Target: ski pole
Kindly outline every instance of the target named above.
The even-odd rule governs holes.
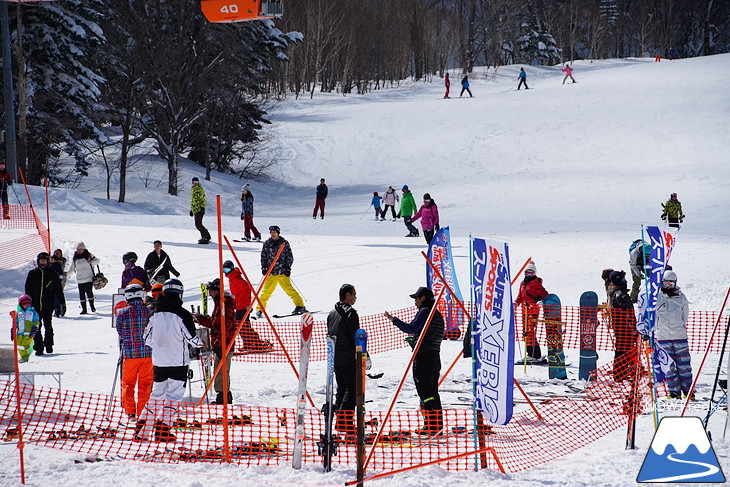
[[[369,209],[373,207],[372,203],[371,203],[367,210],[361,215],[360,220],[362,220],[367,213],[367,212],[371,210]]]
[[[120,349],[120,353],[116,367],[111,391],[107,410],[106,413],[106,419],[110,419],[110,414],[114,397],[116,385],[121,367],[122,361],[122,353]]]
[[[290,277],[289,280],[292,285],[302,298],[303,301],[308,301],[304,297],[302,293],[299,288]]]

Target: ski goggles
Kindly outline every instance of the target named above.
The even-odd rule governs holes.
[[[662,283],[662,287],[669,289],[672,289],[676,287],[676,281],[668,280],[663,280]]]

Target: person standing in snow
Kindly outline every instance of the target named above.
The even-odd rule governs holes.
[[[38,314],[32,305],[32,299],[28,294],[23,294],[18,299],[18,305],[16,309],[15,321],[11,330],[11,340],[15,339],[17,342],[17,348],[20,356],[18,360],[22,363],[27,362],[33,350],[34,337],[38,330],[40,325],[40,319]]]
[[[373,196],[371,202],[371,206],[373,206],[375,211],[375,220],[378,221],[382,219],[383,221],[384,219],[385,218],[381,218],[381,202],[382,198],[383,197],[379,196],[378,192],[373,192]]]
[[[152,358],[152,350],[144,343],[144,332],[152,313],[150,309],[144,305],[145,292],[140,284],[131,284],[125,288],[124,295],[127,306],[120,311],[116,318],[116,329],[120,339],[122,362],[121,386],[122,390],[122,406],[131,422],[135,422],[142,413],[149,399],[152,389],[154,376]]]
[[[180,277],[180,273],[175,269],[168,254],[162,248],[162,242],[156,239],[153,243],[154,250],[149,253],[146,258],[144,264],[144,269],[147,275],[147,280],[151,286],[156,282],[163,283],[170,278],[170,272],[176,277]]]
[[[136,265],[138,258],[137,253],[129,251],[125,253],[122,258],[124,269],[121,276],[121,287],[125,288],[136,280],[137,283],[144,287],[147,280],[147,276],[143,268]]]
[[[152,351],[152,357],[154,380],[150,401],[145,408],[142,417],[137,423],[135,429],[135,439],[148,440],[151,432],[154,431],[154,440],[161,442],[175,441],[176,437],[170,433],[170,424],[177,415],[178,405],[184,394],[190,360],[189,345],[195,348],[202,348],[203,344],[196,332],[192,314],[184,308],[182,300],[184,288],[182,282],[173,278],[163,283],[163,292],[158,299],[157,308],[150,318],[144,334],[144,342]]]
[[[443,98],[449,98],[450,88],[450,80],[449,75],[450,74],[446,73],[444,78],[445,94]]]
[[[65,300],[61,288],[60,280],[56,271],[51,270],[49,266],[49,254],[41,251],[36,258],[37,267],[28,272],[25,284],[25,294],[31,297],[34,309],[38,314],[45,332],[45,338],[39,327],[37,332],[34,336],[34,347],[36,355],[40,356],[44,354],[44,346],[46,353],[53,353],[54,333],[52,323],[55,299],[59,299],[65,308]]]
[[[200,244],[209,244],[211,237],[207,229],[203,224],[203,218],[205,214],[206,202],[206,197],[205,192],[197,177],[192,178],[190,217],[194,217],[195,227],[200,233],[201,237],[198,242]]]
[[[572,75],[573,69],[566,63],[561,71],[566,74],[565,75],[564,79],[562,84],[566,84],[565,83],[568,78],[570,78],[574,84],[576,82]]]
[[[519,291],[517,297],[514,301],[515,305],[524,305],[523,310],[524,337],[526,345],[526,355],[528,363],[540,361],[542,357],[541,349],[536,337],[538,320],[540,311],[538,303],[545,299],[548,293],[544,287],[542,279],[536,275],[536,265],[531,261],[525,268],[523,281],[520,285]]]
[[[609,278],[614,288],[611,295],[610,321],[614,336],[615,356],[614,354],[613,376],[616,383],[625,380],[633,380],[637,359],[637,343],[638,333],[636,329],[636,319],[632,300],[629,294],[624,271],[613,271]]]
[[[252,296],[253,290],[251,284],[243,278],[243,274],[241,270],[235,266],[231,260],[226,260],[223,264],[222,269],[229,282],[229,288],[235,299],[235,320],[239,322],[244,318],[248,309],[252,304]],[[267,340],[262,340],[259,335],[253,328],[250,321],[251,313],[241,325],[239,335],[243,342],[243,351],[263,351],[272,349],[272,344]]]
[[[392,186],[389,186],[384,195],[382,200],[383,208],[381,215],[381,218],[384,219],[389,207],[390,208],[392,217],[392,221],[396,221],[397,218],[395,208],[396,203],[401,199],[399,197]]]
[[[411,222],[412,217],[417,211],[417,209],[414,198],[408,186],[404,185],[402,188],[403,195],[401,201],[401,205],[399,215],[403,217],[404,223],[410,233],[405,236],[407,237],[419,237],[419,232]]]
[[[526,73],[522,67],[520,68],[520,72],[518,75],[519,82],[517,90],[520,90],[521,87],[524,83],[525,89],[529,89],[526,82]]]
[[[681,203],[677,197],[677,193],[672,193],[669,200],[662,205],[663,212],[661,216],[662,220],[667,221],[669,227],[679,228],[685,216],[683,212]]]
[[[92,312],[97,311],[94,304],[93,281],[95,275],[93,265],[99,265],[100,261],[86,249],[84,242],[78,242],[76,252],[73,257],[73,261],[72,268],[76,275],[76,280],[79,292],[79,297],[82,310],[80,314],[84,315],[88,314],[87,309],[87,299]]]
[[[284,238],[280,236],[280,228],[274,225],[269,227],[270,234],[270,238],[264,242],[261,253],[261,263],[262,275],[265,276],[281,246],[284,246],[282,252],[268,277],[265,282],[260,297],[259,308],[257,312],[257,317],[261,318],[267,302],[278,284],[292,300],[295,306],[291,314],[300,315],[307,312],[303,299],[293,286],[290,279],[292,265],[294,260],[292,251],[290,245]]]
[[[412,222],[421,219],[421,224],[423,231],[423,235],[426,241],[429,245],[436,231],[440,228],[439,223],[439,219],[438,208],[435,202],[428,193],[423,194],[423,204],[412,218]]]
[[[255,226],[253,222],[254,210],[254,197],[250,190],[250,185],[247,183],[242,186],[242,197],[241,195],[242,208],[241,219],[244,223],[244,235],[242,239],[246,241],[251,241],[251,234],[253,234],[253,241],[261,241],[261,234]]]
[[[213,370],[217,370],[223,359],[223,348],[221,320],[222,304],[225,309],[224,321],[226,336],[226,347],[235,340],[236,324],[236,301],[232,294],[227,291],[221,294],[220,287],[220,280],[217,278],[205,285],[214,303],[214,310],[210,317],[199,314],[193,314],[193,319],[202,326],[210,329],[211,346],[215,356],[214,366]],[[230,347],[225,357],[226,365],[225,381],[227,389],[224,389],[224,377],[221,369],[215,377],[214,382],[214,389],[217,394],[215,404],[224,404],[225,400],[229,405],[233,403],[233,398],[230,388],[230,372],[231,360],[234,354],[234,347]]]
[[[465,91],[468,92],[470,97],[474,97],[473,96],[469,88],[469,86],[468,75],[465,75],[461,81],[462,89],[459,96],[462,97],[462,96]]]
[[[58,276],[61,278],[62,288],[65,287],[66,282],[67,278],[67,260],[64,255],[62,249],[54,249],[53,255],[51,256],[51,260],[55,259],[57,264],[58,264],[62,271],[62,275]]]
[[[7,172],[5,162],[0,160],[0,199],[2,207],[3,219],[10,219],[9,209],[8,192],[8,186],[12,186],[12,179],[11,175]]]
[[[689,307],[687,298],[677,285],[677,274],[669,269],[664,274],[661,287],[657,301],[655,336],[661,348],[668,353],[674,363],[666,378],[670,398],[679,398],[686,397],[689,393],[693,379],[686,326],[689,314]]]
[[[322,220],[324,218],[325,202],[328,195],[328,188],[325,183],[325,179],[321,177],[320,184],[316,188],[316,199],[315,206],[313,212],[313,219],[316,219],[316,215],[318,210],[320,211],[320,216]]]
[[[353,307],[357,299],[356,290],[352,284],[343,284],[339,291],[339,301],[334,305],[334,309],[328,314],[327,321],[328,335],[336,337],[334,356],[334,368],[337,387],[333,408],[336,415],[335,428],[346,436],[355,436],[355,424],[354,419],[356,404],[356,357],[355,334],[360,328],[359,315]]]
[[[649,261],[651,253],[651,244],[647,243],[642,245],[642,241],[638,240],[630,251],[630,257],[629,261],[632,278],[632,286],[630,294],[630,297],[633,303],[637,302],[642,280],[650,271]]]
[[[413,363],[413,377],[418,395],[421,401],[424,417],[424,426],[416,431],[418,434],[431,435],[438,434],[443,428],[443,413],[438,388],[439,376],[441,368],[440,349],[444,336],[444,319],[438,310],[434,309],[433,317]],[[435,299],[432,291],[425,287],[419,287],[415,293],[409,296],[415,300],[415,305],[418,309],[413,321],[407,323],[385,312],[384,316],[402,331],[413,336],[413,347],[418,341],[432,309],[435,305]]]
[[[61,249],[56,249],[49,257],[49,268],[53,271],[57,273],[61,282],[61,293],[62,295],[66,277],[65,266],[66,259],[64,258]],[[66,312],[65,295],[63,301],[57,297],[54,301],[54,316],[57,318],[64,316]],[[56,257],[57,253],[60,253],[61,258],[60,259]]]

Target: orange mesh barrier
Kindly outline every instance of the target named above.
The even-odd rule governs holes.
[[[0,242],[0,269],[9,269],[26,263],[35,261],[37,254],[50,248],[50,238],[48,230],[35,213],[31,205],[8,205],[10,219],[0,218],[0,230],[11,232],[17,230],[27,230],[32,229],[37,231],[37,233],[23,235],[24,232],[13,232],[19,236],[13,239]]]
[[[127,420],[118,398],[111,400],[108,396],[22,384],[23,442],[57,449],[124,460],[173,463],[186,462],[230,462],[242,465],[282,465],[291,463],[295,429],[295,409],[235,406],[228,407],[228,444],[224,440],[223,406],[173,403],[174,412],[150,401],[149,406],[168,411],[166,422],[143,438],[135,438],[134,424],[124,425]],[[578,449],[612,431],[626,427],[633,404],[638,415],[649,399],[649,387],[645,376],[641,376],[633,393],[630,381],[614,382],[611,363],[598,369],[596,381],[547,396],[541,381],[540,395],[533,398],[539,416],[516,394],[516,411],[511,422],[504,426],[485,425],[478,448],[492,447],[504,470],[514,473],[553,460]],[[444,409],[444,433],[438,436],[424,437],[415,433],[424,420],[416,410],[394,411],[374,452],[368,471],[380,471],[415,465],[475,450],[473,413],[466,402],[461,409]],[[15,423],[15,383],[4,381],[0,383],[0,410],[4,441],[18,441]],[[303,463],[321,463],[316,444],[324,427],[323,415],[315,408],[306,411]],[[333,463],[355,465],[355,444],[342,440]],[[366,414],[366,441],[374,437],[384,413],[368,410]],[[468,470],[474,468],[475,457],[469,456],[441,463],[442,467],[451,470]],[[493,455],[485,455],[486,468],[499,469]],[[464,384],[465,394],[470,394],[471,384]],[[626,362],[623,366],[632,368],[637,362]]]

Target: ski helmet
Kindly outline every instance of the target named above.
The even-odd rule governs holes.
[[[184,289],[182,282],[175,278],[171,278],[164,282],[163,287],[163,292],[165,295],[172,294],[176,294],[182,297]]]
[[[32,304],[32,299],[29,295],[25,294],[22,294],[18,299],[18,304],[21,305],[25,302],[28,302]]]
[[[643,245],[643,253],[646,255],[650,255],[652,247],[651,244],[647,243]]]
[[[151,293],[153,298],[157,298],[163,291],[163,284],[158,282],[153,285],[151,289]]]
[[[220,291],[220,282],[219,278],[217,278],[206,284],[206,286],[209,291],[212,290]]]
[[[408,185],[403,185],[402,190],[409,190],[409,189]]]
[[[138,284],[131,284],[126,287],[124,292],[125,300],[128,302],[134,299],[144,299],[145,295],[143,288]]]
[[[676,272],[669,270],[664,273],[662,281],[662,287],[666,289],[671,289],[676,287],[677,277]]]
[[[229,273],[233,270],[234,266],[233,262],[231,260],[227,260],[223,263],[222,268],[224,274],[228,274]]]
[[[136,253],[131,251],[126,253],[125,253],[122,258],[123,263],[125,263],[129,262],[134,263],[137,261],[138,257]]]

